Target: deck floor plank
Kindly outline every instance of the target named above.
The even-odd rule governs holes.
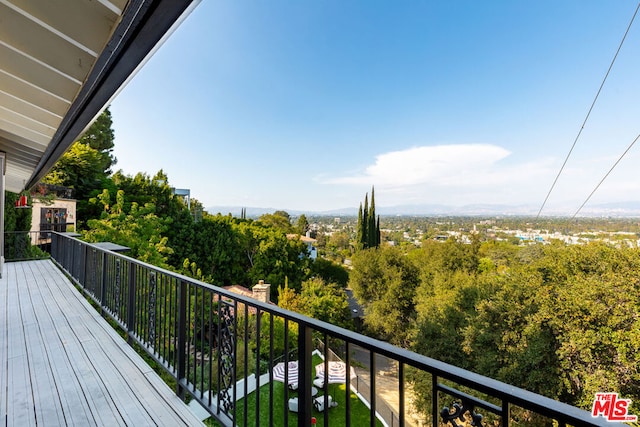
[[[56,382],[56,378],[53,372],[50,357],[51,350],[46,346],[55,332],[50,322],[37,322],[25,330],[26,341],[30,343],[27,354],[30,361],[30,370],[33,386],[38,393],[34,393],[36,417],[40,425],[65,425],[65,415],[59,393],[59,386]],[[36,316],[46,312],[47,307],[38,288],[29,286],[32,307]],[[30,282],[35,279],[25,275],[25,281]],[[54,351],[60,351],[58,346]]]
[[[104,395],[104,401],[111,400],[119,412],[118,416],[122,417],[125,425],[143,425],[149,422],[151,416],[148,412],[153,411],[153,418],[160,417],[165,412],[172,413],[167,405],[159,403],[152,387],[145,387],[137,389],[132,387],[137,381],[140,376],[139,369],[130,366],[124,358],[122,348],[129,347],[110,327],[104,328],[97,322],[92,322],[95,312],[81,296],[77,298],[74,294],[69,295],[70,300],[63,300],[58,293],[51,296],[57,299],[58,306],[62,307],[75,304],[86,304],[87,311],[76,311],[66,317],[67,323],[60,326],[66,335],[72,335],[83,344],[81,351],[76,351],[70,356],[73,364],[82,376],[92,373],[109,389],[118,389],[119,393],[112,395]],[[64,280],[58,280],[50,286],[64,286]],[[99,389],[84,394],[88,396],[97,396]],[[145,402],[147,395],[153,396],[149,402]],[[111,374],[116,370],[121,374],[116,376]],[[139,407],[145,408],[145,412],[140,412]],[[174,419],[173,424],[178,423],[180,419]],[[146,364],[147,369],[152,371],[150,367]],[[146,380],[142,385],[150,383]],[[114,332],[112,336],[108,331]],[[86,356],[91,355],[90,359]]]
[[[92,425],[171,426],[203,424],[142,359],[109,325],[50,260],[5,263],[5,271],[0,281],[0,386],[0,423],[10,426],[51,425],[88,426]]]
[[[7,422],[10,424],[28,426],[35,425],[34,418],[32,414],[33,402],[33,397],[26,349],[27,345],[22,319],[24,302],[20,294],[17,282],[9,284],[8,289],[9,304],[7,312],[8,348],[7,375],[7,408],[11,409],[8,413]],[[16,301],[12,305],[11,301]]]

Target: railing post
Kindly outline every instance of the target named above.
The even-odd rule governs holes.
[[[376,403],[377,398],[376,391],[376,366],[376,353],[372,350],[370,350],[370,400],[371,412],[370,423],[371,427],[376,427]]]
[[[82,288],[86,289],[87,285],[87,279],[86,281],[87,273],[87,265],[89,261],[88,252],[90,248],[86,245],[81,245],[81,255],[82,253],[81,259],[79,279]]]
[[[507,399],[503,397],[502,400],[502,416],[501,425],[505,427],[508,427],[510,422],[510,405]]]
[[[50,236],[50,251],[51,257],[59,262],[60,262],[60,260],[56,253],[57,245],[57,241],[56,243],[57,235],[55,239],[53,234],[53,232]],[[41,237],[41,234],[36,235]]]
[[[432,373],[432,427],[438,427],[440,414],[438,404],[438,378],[435,373]]]
[[[299,363],[298,382],[298,394],[299,402],[298,427],[307,427],[311,425],[312,409],[311,381],[312,359],[312,329],[306,324],[299,323],[298,350]]]
[[[106,284],[108,275],[107,274],[107,253],[103,251],[102,256],[102,275],[100,285],[100,298],[101,313],[104,317],[105,314],[106,298]]]
[[[399,417],[398,421],[399,421],[398,425],[402,427],[405,423],[405,387],[404,380],[405,382],[404,367],[404,362],[397,362],[398,364],[399,391]],[[392,420],[393,418],[393,412],[392,414]]]
[[[185,396],[185,392],[184,387],[180,384],[185,377],[186,365],[186,335],[187,313],[187,284],[184,280],[180,280],[179,289],[178,314],[178,336],[176,352],[177,354],[177,387],[176,394],[183,400]]]
[[[351,380],[350,369],[351,365],[350,354],[351,351],[350,346],[350,342],[346,340],[345,347],[345,359],[347,370],[346,369],[347,374],[345,375],[346,391],[346,419],[346,427],[351,427],[351,419],[350,415],[351,411],[351,398],[350,400],[351,392]],[[356,385],[357,383],[357,377],[356,375]],[[357,384],[356,387],[357,390]]]
[[[133,335],[135,328],[135,306],[136,300],[135,296],[136,292],[136,275],[135,266],[131,261],[128,264],[129,269],[128,274],[128,293],[127,316],[127,323],[128,341],[131,346],[133,343]]]

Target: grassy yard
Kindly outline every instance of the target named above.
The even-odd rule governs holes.
[[[284,397],[284,384],[280,382],[273,382],[273,403],[269,398],[269,384],[262,386],[260,390],[260,412],[258,426],[274,426],[297,425],[298,418],[296,413],[289,412]],[[331,384],[329,388],[330,393],[339,406],[329,409],[329,426],[346,426],[346,384]],[[370,424],[370,411],[357,397],[354,393],[350,393],[350,414],[352,426],[362,426]],[[256,426],[256,414],[255,410],[256,400],[256,392],[247,397],[247,426]],[[244,416],[244,399],[238,401],[238,407],[237,422],[241,427]],[[318,426],[324,426],[325,412],[319,412],[313,408],[312,415],[316,417]],[[273,421],[270,425],[270,411],[273,407]],[[298,394],[289,392],[289,397],[293,397]],[[382,426],[378,419],[377,425]],[[285,423],[285,411],[287,418]]]
[[[329,384],[329,393],[339,406],[330,408],[327,412],[319,412],[314,408],[311,413],[317,420],[317,426],[323,426],[325,413],[328,413],[330,426],[345,426],[347,417],[350,416],[351,426],[359,426],[370,425],[370,411],[365,405],[354,393],[350,392],[350,414],[346,414],[346,384]],[[266,384],[260,387],[260,412],[257,426],[278,426],[297,425],[298,418],[296,413],[288,411],[288,406],[285,400],[285,385],[281,382],[273,381],[273,397],[270,401],[270,385]],[[254,392],[247,397],[247,426],[256,426],[256,393]],[[243,398],[237,402],[237,424],[241,427],[244,418],[245,402]],[[289,398],[297,396],[296,392],[289,392]],[[381,422],[377,420],[375,425],[382,426]],[[321,363],[316,361],[314,356],[314,364]],[[322,390],[317,396],[323,395]],[[272,422],[269,417],[273,417]]]

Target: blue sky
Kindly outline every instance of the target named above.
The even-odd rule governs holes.
[[[229,205],[315,211],[357,206],[374,185],[377,205],[440,204],[455,206],[483,203],[540,207],[580,128],[638,3],[629,0],[475,1],[234,1],[203,0],[112,103],[118,165],[126,174],[166,172],[173,187],[186,188],[206,206]],[[640,131],[640,16],[630,32],[586,126],[547,204],[550,212],[572,215]],[[631,150],[592,199],[590,204],[640,200],[640,144]]]

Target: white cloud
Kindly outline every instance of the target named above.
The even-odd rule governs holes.
[[[365,168],[364,172],[325,181],[325,183],[375,186],[380,193],[387,196],[386,204],[403,203],[445,203],[452,204],[483,203],[521,203],[542,200],[548,179],[554,173],[554,161],[550,159],[533,159],[519,164],[510,159],[511,151],[499,146],[490,144],[456,144],[450,145],[423,146],[376,155],[375,163]]]
[[[367,167],[364,173],[358,175],[341,177],[330,180],[329,183],[344,184],[368,184],[373,182],[380,186],[408,186],[428,183],[438,185],[462,185],[466,183],[476,181],[479,173],[485,175],[490,174],[492,168],[496,163],[510,155],[509,151],[501,147],[487,144],[460,144],[456,145],[444,145],[416,147],[405,150],[386,153],[378,155],[374,164]]]

